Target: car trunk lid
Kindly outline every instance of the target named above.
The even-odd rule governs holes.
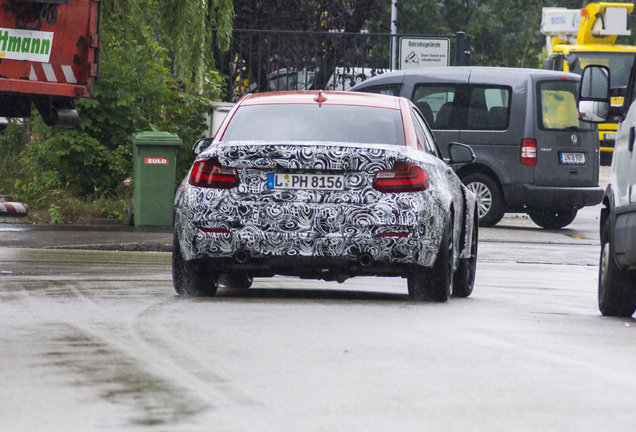
[[[404,147],[371,144],[327,143],[288,142],[282,143],[259,143],[251,141],[243,143],[223,143],[215,148],[214,154],[222,165],[235,168],[239,174],[241,184],[230,192],[242,200],[315,203],[350,203],[369,204],[377,202],[381,194],[372,188],[373,177],[376,171],[392,169],[396,161],[409,160],[402,152]]]

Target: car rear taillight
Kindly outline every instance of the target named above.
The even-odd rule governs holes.
[[[537,165],[537,145],[535,139],[523,139],[522,142],[521,147],[520,162],[522,165],[533,166]]]
[[[221,166],[217,158],[204,158],[195,161],[190,174],[189,181],[189,185],[211,188],[229,189],[238,186],[239,182],[238,172],[233,168]]]
[[[386,232],[377,234],[376,233],[376,237],[380,238],[391,237],[405,237],[409,235],[409,233],[407,232]]]
[[[230,234],[230,231],[226,229],[220,228],[209,228],[199,227],[199,229],[203,232],[207,233],[222,234]]]
[[[389,171],[380,171],[376,173],[373,182],[373,187],[378,191],[387,193],[392,192],[411,192],[422,191],[428,189],[430,185],[428,176],[425,170],[420,166],[415,164],[399,161],[394,164],[394,169]]]

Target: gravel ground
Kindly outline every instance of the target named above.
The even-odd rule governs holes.
[[[609,182],[609,178],[611,170],[611,166],[600,166],[599,179],[599,185],[603,187],[603,189],[605,189]]]

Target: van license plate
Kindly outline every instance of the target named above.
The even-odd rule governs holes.
[[[285,189],[308,190],[344,190],[344,176],[340,175],[323,175],[301,174],[279,174],[269,173],[267,181],[267,189]]]
[[[585,158],[585,154],[583,153],[571,153],[561,152],[560,155],[560,162],[563,164],[584,164],[586,163]]]

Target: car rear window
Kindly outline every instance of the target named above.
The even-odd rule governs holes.
[[[578,117],[577,101],[578,93],[578,81],[571,81],[560,80],[558,81],[541,81],[537,83],[537,91],[539,102],[539,119],[538,123],[541,130],[590,130],[594,129],[594,124],[580,121]]]
[[[359,106],[304,104],[274,104],[268,105],[241,106],[235,113],[220,141],[312,141],[362,143],[373,143],[405,146],[404,130],[400,111],[393,109]]]

